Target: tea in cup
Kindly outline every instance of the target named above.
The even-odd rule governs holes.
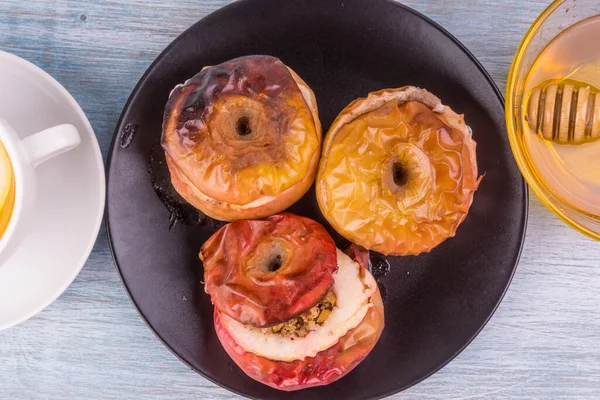
[[[14,205],[15,193],[15,181],[11,163],[7,153],[1,141],[0,144],[0,239],[1,239],[7,227],[11,217]]]
[[[0,266],[6,261],[18,246],[20,242],[30,231],[34,220],[37,189],[37,180],[35,168],[42,163],[78,146],[81,141],[79,133],[73,125],[59,125],[21,139],[7,122],[0,118]]]

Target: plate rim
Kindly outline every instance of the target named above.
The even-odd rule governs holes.
[[[139,315],[146,325],[159,341],[174,355],[189,368],[204,378],[222,388],[246,398],[259,399],[234,389],[215,380],[202,371],[196,368],[166,342],[149,322],[134,299],[124,278],[114,248],[109,217],[110,205],[109,201],[110,175],[114,150],[122,130],[125,117],[131,105],[138,95],[140,87],[145,83],[158,64],[177,42],[199,24],[209,18],[214,18],[244,3],[250,3],[257,0],[237,0],[222,7],[206,15],[191,25],[170,42],[156,57],[138,81],[127,100],[117,123],[109,149],[106,165],[106,194],[105,219],[109,246],[114,265],[120,278],[121,283]],[[527,184],[521,174],[523,197],[523,217],[521,222],[519,250],[516,256],[512,270],[501,295],[489,315],[473,335],[467,340],[465,344],[446,360],[430,372],[399,389],[377,394],[368,399],[382,399],[404,391],[424,381],[444,368],[469,346],[488,324],[502,302],[511,284],[519,264],[525,241],[528,222],[529,208],[529,193]],[[505,108],[505,99],[493,78],[471,51],[452,34],[438,23],[420,12],[396,0],[374,0],[392,5],[421,19],[439,31],[459,47],[484,76],[493,89],[503,109]]]
[[[53,303],[67,290],[77,277],[87,262],[98,239],[104,219],[107,201],[106,190],[107,177],[100,147],[97,136],[86,114],[70,92],[55,78],[49,73],[32,62],[15,54],[6,51],[0,50],[0,59],[8,59],[23,67],[24,70],[29,70],[41,77],[67,100],[69,106],[80,116],[86,131],[89,135],[92,148],[96,158],[95,166],[98,173],[100,195],[99,200],[98,214],[95,219],[94,228],[91,232],[93,237],[83,251],[76,268],[73,268],[73,272],[65,282],[50,296],[41,305],[24,315],[7,323],[0,323],[0,331],[6,330],[16,326],[34,317]]]

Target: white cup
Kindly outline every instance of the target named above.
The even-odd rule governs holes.
[[[24,139],[20,139],[12,128],[0,117],[0,140],[5,148],[11,162],[15,180],[15,195],[13,211],[7,227],[0,241],[0,268],[5,260],[7,260],[30,230],[35,217],[35,209],[37,190],[37,182],[35,168],[44,162],[76,147],[80,144],[81,140],[79,133],[73,125],[59,125],[29,136]]]

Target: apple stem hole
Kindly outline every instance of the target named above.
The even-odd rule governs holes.
[[[250,122],[248,117],[240,117],[237,122],[236,127],[237,133],[241,136],[246,136],[252,133],[252,130],[250,126]]]
[[[282,259],[281,255],[278,254],[273,258],[267,266],[268,273],[269,272],[274,272],[280,269],[282,265]]]
[[[409,172],[405,165],[398,161],[393,163],[392,169],[393,181],[397,186],[402,187],[408,183],[409,177]]]

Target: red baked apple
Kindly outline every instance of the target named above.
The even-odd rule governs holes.
[[[245,324],[262,327],[278,324],[310,309],[329,292],[334,282],[333,275],[337,268],[335,243],[324,227],[311,219],[288,213],[283,213],[261,220],[243,220],[227,224],[213,235],[201,248],[200,257],[204,264],[205,290],[220,311]]]
[[[368,251],[352,246],[351,254],[356,260],[336,249],[332,239],[321,225],[309,219],[291,214],[280,214],[263,221],[237,221],[221,229],[203,246],[201,254],[205,267],[206,290],[215,305],[214,320],[216,332],[227,353],[248,376],[271,387],[287,391],[328,384],[347,374],[365,358],[376,344],[384,328],[384,314],[382,301],[376,282],[367,269]]]

